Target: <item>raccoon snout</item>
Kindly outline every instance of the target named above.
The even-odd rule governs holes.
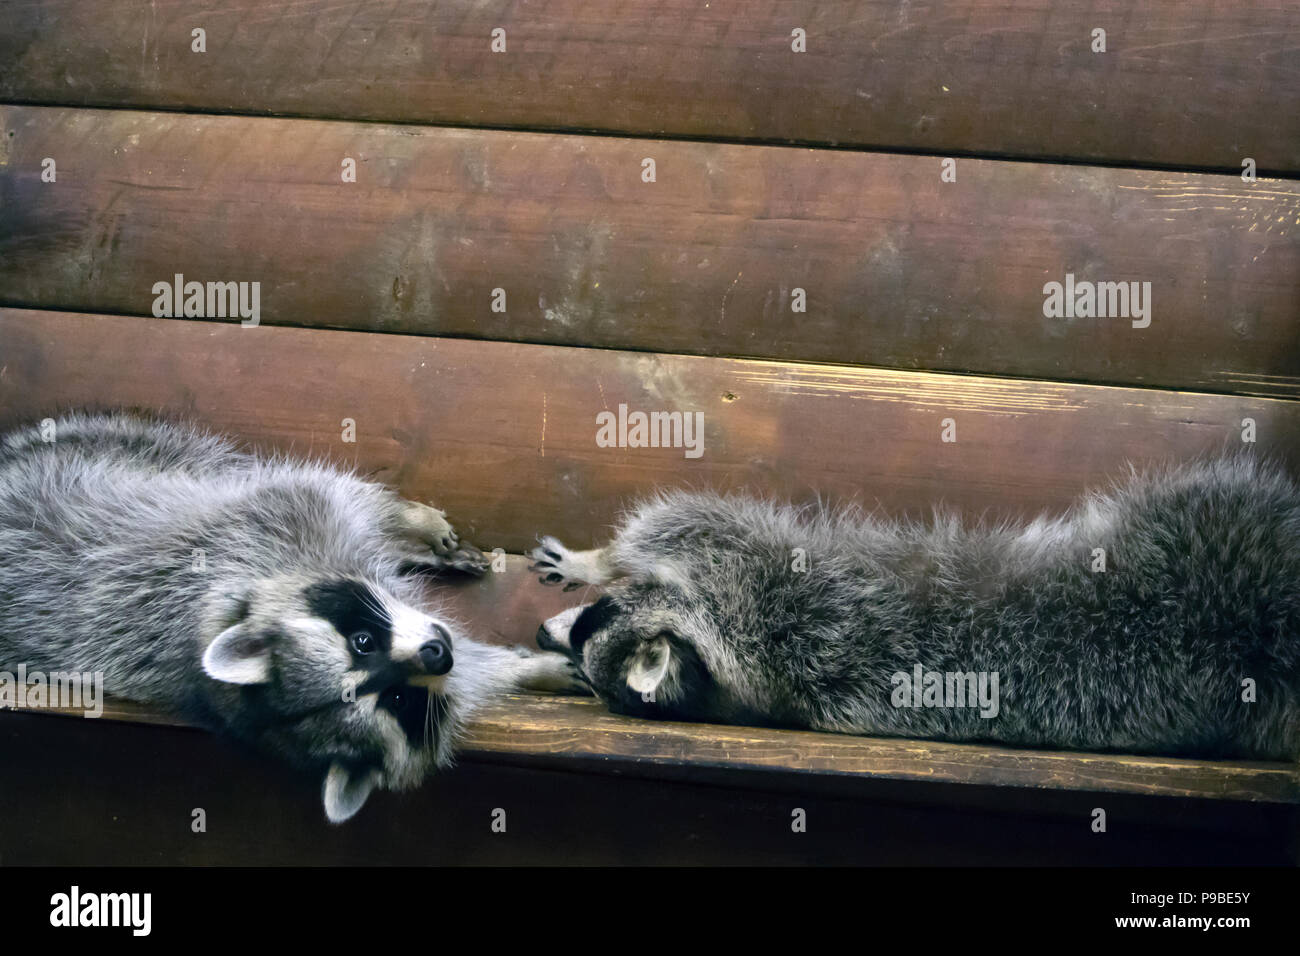
[[[545,622],[538,629],[536,636],[536,642],[541,649],[555,651],[564,651],[568,649],[554,638],[550,633]]]
[[[420,663],[426,673],[436,676],[444,675],[452,669],[453,659],[449,638],[445,630],[436,624],[433,629],[440,635],[420,646],[418,654]]]
[[[536,635],[536,641],[542,649],[569,653],[572,649],[570,633],[579,617],[592,605],[584,604],[564,610],[543,622]]]

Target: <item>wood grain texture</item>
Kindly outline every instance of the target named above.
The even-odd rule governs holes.
[[[661,765],[730,770],[764,770],[1003,787],[1057,789],[1300,804],[1300,768],[1282,763],[1195,760],[1147,756],[1030,750],[906,739],[859,737],[802,731],[644,720],[614,715],[595,700],[519,693],[481,710],[468,730],[461,759],[492,760],[502,757],[523,757],[580,762],[585,771],[617,772],[634,763],[644,771]],[[185,726],[139,705],[113,700],[99,720]],[[55,710],[36,712],[81,717]]]
[[[290,114],[431,123],[568,128],[688,136],[792,140],[910,149],[936,153],[967,152],[1239,169],[1247,155],[1266,169],[1300,169],[1300,9],[1288,0],[1227,4],[1206,0],[1020,0],[851,0],[830,4],[804,0],[658,0],[654,3],[592,3],[585,0],[400,0],[379,4],[363,0],[232,0],[119,0],[105,17],[101,0],[13,0],[0,6],[0,98],[15,101]],[[207,53],[191,53],[191,30],[207,30]],[[491,30],[506,29],[506,53],[490,52]],[[807,31],[807,53],[792,53],[791,31]],[[1106,30],[1106,53],[1092,52],[1092,30]]]
[[[1172,460],[1241,445],[1241,422],[1253,418],[1259,439],[1252,449],[1300,467],[1300,403],[1275,399],[823,366],[406,336],[0,309],[0,428],[83,404],[137,406],[188,416],[259,445],[351,464],[415,497],[445,507],[464,535],[482,548],[524,553],[545,532],[580,547],[604,540],[619,511],[653,489],[672,486],[754,491],[797,500],[857,501],[893,514],[927,514],[939,501],[973,514],[1012,517],[1065,507],[1083,491],[1117,476],[1125,464]],[[699,413],[704,419],[702,455],[692,460],[683,448],[599,447],[596,416],[622,405],[632,410]],[[356,442],[343,442],[343,419],[355,420]],[[945,418],[956,425],[956,442],[941,441]]]
[[[671,352],[775,358],[1300,397],[1300,182],[1130,170],[961,160],[955,183],[941,183],[939,158],[796,149],[256,118],[0,106],[0,304],[150,315],[157,281],[258,281],[263,322]],[[1068,276],[1093,282],[1150,282],[1151,325],[1138,329],[1126,318],[1046,318],[1044,286]],[[342,158],[357,159],[359,182],[341,182]],[[657,183],[641,182],[641,160],[657,160]],[[57,182],[40,181],[45,157],[57,160]],[[795,288],[806,291],[806,313],[792,312]],[[492,311],[494,289],[504,290],[506,312]]]
[[[1072,789],[1206,798],[1300,803],[1300,770],[1292,765],[1010,749],[983,745],[848,736],[799,731],[641,720],[612,715],[596,700],[516,695],[482,713],[472,729],[466,745],[469,754],[535,754],[591,759],[595,766],[608,759],[746,769],[771,769],[998,786]]]

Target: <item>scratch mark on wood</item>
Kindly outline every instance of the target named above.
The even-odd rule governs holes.
[[[727,302],[729,298],[743,274],[743,270],[740,270],[725,294],[722,302],[720,319],[719,324],[721,325],[725,324]]]

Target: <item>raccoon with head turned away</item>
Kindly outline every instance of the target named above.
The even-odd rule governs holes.
[[[760,724],[860,734],[994,742],[1020,746],[1262,759],[1300,758],[1300,490],[1281,470],[1240,455],[1151,470],[1084,498],[1062,517],[1023,524],[968,524],[942,513],[925,522],[886,520],[854,510],[799,509],[745,497],[665,492],[631,510],[606,548],[575,553],[549,537],[532,554],[543,583],[598,584],[607,588],[600,600],[564,611],[541,626],[539,644],[570,654],[599,697],[615,712],[664,719]]]

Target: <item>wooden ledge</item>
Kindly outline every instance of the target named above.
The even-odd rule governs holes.
[[[1195,760],[1134,755],[1024,750],[992,746],[903,739],[857,737],[813,732],[641,720],[613,715],[595,700],[521,693],[481,711],[461,752],[466,759],[491,761],[506,758],[576,761],[594,772],[675,767],[715,770],[782,771],[848,778],[917,781],[1031,789],[1110,792],[1155,796],[1291,804],[1300,804],[1300,767],[1279,763]],[[101,720],[185,727],[176,719],[125,701],[106,701]],[[73,716],[80,712],[47,709],[32,712]]]

